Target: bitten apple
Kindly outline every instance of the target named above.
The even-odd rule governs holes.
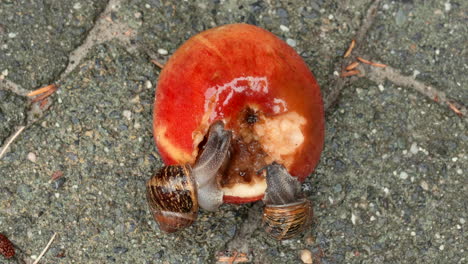
[[[224,201],[230,203],[241,203],[259,200],[263,197],[266,187],[265,177],[261,171],[266,165],[276,162],[285,166],[289,173],[302,181],[310,174],[318,163],[324,140],[324,113],[320,89],[314,77],[300,56],[286,43],[271,33],[258,27],[245,24],[233,24],[210,29],[192,37],[173,54],[161,72],[156,92],[153,122],[154,137],[162,159],[167,165],[176,164],[194,164],[206,140],[206,134],[211,124],[217,120],[223,120],[226,130],[231,130],[233,135],[228,158],[219,171],[217,181],[224,194]]]

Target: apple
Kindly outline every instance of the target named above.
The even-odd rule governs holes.
[[[179,164],[194,164],[205,141],[207,132],[213,122],[223,120],[226,129],[232,131],[233,136],[229,152],[230,156],[218,173],[217,182],[224,194],[223,201],[227,203],[244,203],[262,199],[266,188],[265,176],[260,172],[265,166],[274,162],[284,165],[288,172],[302,182],[313,171],[319,160],[324,141],[324,111],[319,85],[303,60],[289,45],[268,31],[255,26],[244,24],[232,24],[218,27],[197,34],[184,43],[171,57],[160,74],[155,97],[153,124],[154,139],[164,162],[168,165]]]

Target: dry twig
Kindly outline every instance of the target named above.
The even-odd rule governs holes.
[[[151,62],[155,65],[161,69],[165,68],[164,67],[164,64],[161,63],[155,59],[151,59]]]
[[[27,126],[20,126],[7,140],[3,147],[1,148],[0,155],[0,159],[4,156],[12,142],[15,140],[26,127]]]
[[[399,86],[412,88],[436,102],[447,107],[455,113],[460,116],[466,121],[468,121],[468,111],[467,107],[458,102],[454,100],[449,98],[444,92],[440,91],[434,87],[425,84],[421,82],[416,80],[411,76],[407,76],[403,75],[397,70],[389,66],[382,68],[368,66],[366,67],[362,67],[366,72],[366,77],[373,81],[377,83],[382,83],[386,79],[395,84]]]
[[[365,36],[375,20],[376,14],[377,14],[377,10],[380,4],[381,0],[375,0],[370,6],[367,12],[355,37],[352,42],[357,43],[361,46],[365,43]],[[334,83],[330,85],[331,89],[329,93],[324,97],[324,107],[325,111],[330,110],[332,106],[336,104],[337,101],[342,90],[349,80],[341,77],[336,79]],[[348,58],[342,61],[341,69],[343,69],[352,62],[351,58]]]
[[[356,42],[354,39],[351,42],[351,43],[349,47],[345,53],[343,57],[346,58],[350,56],[353,49],[354,49]]]
[[[54,233],[53,235],[46,246],[43,250],[39,256],[34,262],[33,264],[37,264],[47,251],[51,245],[55,238],[57,234],[58,233]]]

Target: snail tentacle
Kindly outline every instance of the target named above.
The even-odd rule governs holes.
[[[207,141],[202,152],[193,167],[192,174],[198,186],[198,199],[200,207],[206,210],[213,211],[217,209],[223,202],[223,192],[219,187],[216,178],[218,171],[225,161],[228,156],[230,141],[232,137],[232,133],[224,129],[224,125],[222,121],[216,121],[210,128]]]

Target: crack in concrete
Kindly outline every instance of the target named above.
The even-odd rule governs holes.
[[[93,26],[89,31],[82,44],[73,50],[68,57],[68,63],[66,67],[62,72],[58,74],[59,76],[54,83],[59,84],[72,72],[87,55],[95,45],[104,43],[111,40],[116,39],[126,46],[128,51],[133,51],[136,47],[131,44],[130,40],[135,37],[136,33],[126,24],[120,21],[113,21],[110,17],[111,12],[119,9],[123,0],[110,0],[107,4],[103,12],[97,16],[98,18]],[[28,102],[31,108],[27,111],[26,118],[26,124],[20,127],[7,137],[14,140],[7,140],[6,144],[0,146],[1,152],[0,159],[5,155],[9,147],[20,134],[23,131],[43,117],[46,112],[52,105],[52,101],[50,99],[40,107],[40,102],[34,103]],[[13,82],[3,78],[0,82],[0,90],[8,90],[20,96],[26,96],[30,91]]]

